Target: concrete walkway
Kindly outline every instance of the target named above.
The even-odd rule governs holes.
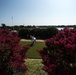
[[[21,39],[21,41],[29,41],[30,42],[32,40],[25,39]],[[46,40],[35,40],[38,42],[44,42]]]

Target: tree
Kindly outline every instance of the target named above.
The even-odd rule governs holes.
[[[6,24],[2,23],[1,26],[2,24],[2,28],[6,28]]]

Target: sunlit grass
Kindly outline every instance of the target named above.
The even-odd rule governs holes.
[[[41,58],[39,54],[36,50],[39,49],[43,49],[44,46],[45,48],[45,43],[43,42],[36,42],[36,44],[31,47],[30,48],[27,53],[27,57],[30,58],[37,59]],[[27,45],[29,46],[31,43],[32,42],[29,42],[25,41],[27,42],[21,41],[20,43],[22,46]]]
[[[26,73],[24,74],[27,75],[49,75],[44,71],[42,70],[43,64],[42,63],[42,59],[39,58],[41,58],[39,54],[36,50],[37,49],[38,49],[42,50],[43,48],[44,46],[45,48],[45,42],[36,42],[36,44],[34,46],[30,47],[30,48],[27,53],[27,57],[29,58],[27,58],[25,63],[28,69]],[[31,43],[31,41],[28,41],[24,42],[26,41],[21,41],[20,43],[22,46],[27,45],[29,46]]]
[[[49,75],[44,71],[42,70],[43,64],[42,65],[42,60],[40,59],[28,59],[27,58],[26,63],[28,70],[25,74],[26,75]]]

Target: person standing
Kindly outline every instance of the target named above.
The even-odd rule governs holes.
[[[35,37],[31,35],[30,36],[32,42],[31,45],[32,47],[36,42],[36,37]]]

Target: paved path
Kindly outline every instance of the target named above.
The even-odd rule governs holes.
[[[35,40],[38,42],[44,42],[46,40]],[[22,39],[20,40],[23,41],[30,41],[32,40]]]

